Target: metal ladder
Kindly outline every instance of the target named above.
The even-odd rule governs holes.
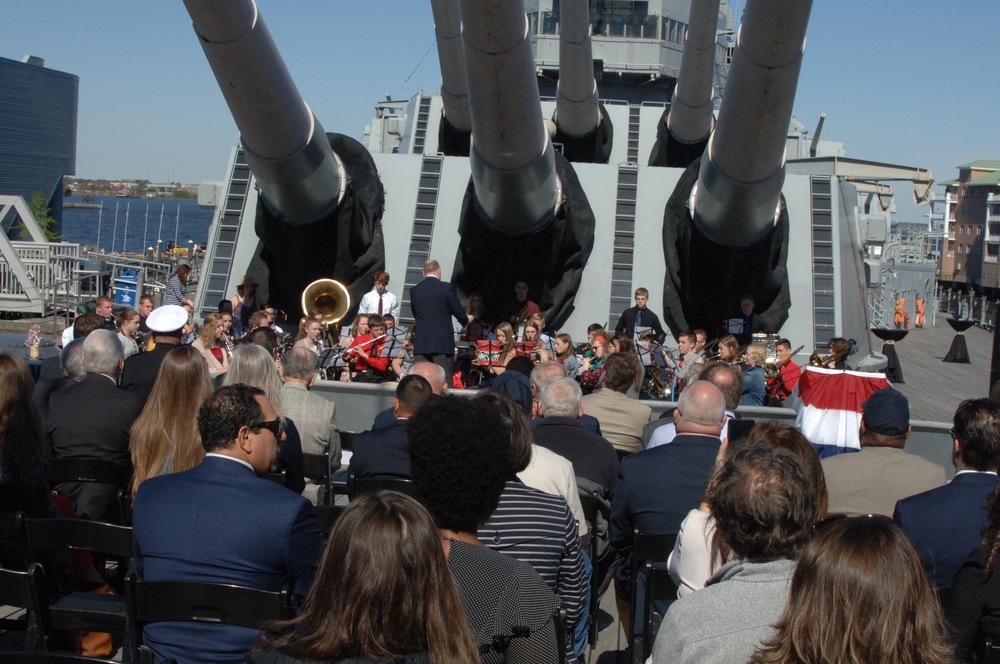
[[[411,288],[423,279],[423,263],[430,258],[431,246],[436,208],[439,192],[443,158],[436,156],[424,156],[422,160],[416,205],[410,239],[403,293],[400,302],[400,315],[397,324],[401,326],[411,326],[414,321],[409,296]]]
[[[834,263],[832,200],[832,183],[830,177],[814,176],[810,179],[812,207],[811,216],[813,289],[814,293],[813,308],[813,338],[816,343],[835,336],[835,290],[834,285],[836,277]]]
[[[229,177],[224,206],[220,209],[218,222],[214,224],[215,234],[211,241],[212,251],[207,268],[203,273],[199,288],[204,294],[202,301],[202,315],[207,311],[214,312],[219,301],[228,297],[227,288],[230,275],[232,271],[235,250],[243,217],[246,199],[250,184],[251,172],[242,147],[238,146]]]
[[[425,145],[431,102],[430,97],[422,96],[419,103],[414,135],[413,154],[423,154]]]
[[[632,302],[632,282],[635,235],[636,201],[638,167],[633,164],[619,166],[617,191],[612,263],[611,290],[607,326],[611,332],[622,311],[630,307]]]
[[[627,146],[628,164],[638,164],[639,152],[639,125],[641,106],[633,104],[629,109],[628,135]]]

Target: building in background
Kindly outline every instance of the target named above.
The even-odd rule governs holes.
[[[59,232],[62,220],[63,176],[75,174],[76,164],[79,76],[44,68],[44,59],[26,55],[21,61],[0,58],[0,195],[22,196],[29,205],[34,192],[45,194],[55,222],[51,230]],[[13,219],[2,219],[0,224],[8,229]]]
[[[984,289],[1000,289],[1000,184],[1000,161],[980,160],[959,166],[959,178],[942,183],[945,187],[944,201],[945,239],[939,264],[941,285],[946,288],[965,290],[971,288],[981,293]]]

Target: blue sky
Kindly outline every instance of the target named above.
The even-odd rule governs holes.
[[[844,141],[850,157],[932,168],[938,182],[956,177],[955,166],[977,159],[1000,159],[998,62],[995,56],[996,32],[1000,25],[1000,1],[968,0],[953,4],[923,0],[814,0],[794,114],[812,131],[821,112],[827,114],[823,137]],[[195,36],[181,0],[148,2],[59,0],[0,0],[0,56],[18,60],[27,53],[44,58],[48,67],[80,76],[77,177],[170,179],[187,183],[222,178],[229,152],[239,135]],[[389,93],[395,98],[408,98],[419,88],[430,92],[440,84],[429,1],[259,0],[260,10],[302,94],[326,129],[360,138],[375,103]],[[915,221],[927,209],[901,204],[902,219]]]

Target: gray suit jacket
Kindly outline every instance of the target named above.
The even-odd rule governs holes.
[[[892,517],[896,501],[946,484],[946,472],[943,467],[915,455],[906,454],[903,450],[885,447],[863,447],[859,452],[845,453],[823,459],[822,464],[829,496],[828,514],[845,513],[852,516],[871,514],[879,514]]]
[[[640,450],[643,430],[651,416],[651,408],[622,394],[606,389],[602,389],[584,397],[582,401],[585,414],[595,417],[600,422],[601,435],[613,445],[617,451],[629,453]]]
[[[286,416],[294,421],[301,438],[302,452],[306,454],[322,454],[329,450],[331,461],[339,463],[341,456],[341,447],[339,434],[336,427],[335,414],[335,404],[331,401],[310,393],[304,384],[291,381],[283,384],[281,390],[282,407]]]

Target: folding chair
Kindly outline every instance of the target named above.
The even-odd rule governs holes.
[[[333,493],[330,479],[331,473],[329,452],[321,454],[312,454],[302,453],[304,476],[321,489],[316,503],[326,505],[333,505]]]
[[[318,505],[314,507],[319,527],[321,532],[325,537],[329,535],[336,521],[346,508],[344,505]]]
[[[102,659],[65,653],[10,651],[0,651],[0,660],[6,664],[121,664],[113,659]]]
[[[131,501],[128,494],[133,472],[131,466],[94,459],[59,457],[48,460],[46,470],[50,485],[54,487],[64,483],[83,483],[108,485],[117,489],[117,500],[119,511],[118,523],[128,526],[131,522]]]
[[[673,580],[665,563],[654,563],[650,561],[646,561],[643,567],[645,588],[642,628],[640,637],[642,645],[643,662],[650,654],[659,628],[667,608],[677,598],[678,588]]]
[[[393,490],[419,499],[417,489],[412,479],[386,476],[380,476],[364,478],[358,478],[351,472],[348,477],[348,496],[352,501],[355,497],[385,490]]]
[[[646,615],[639,616],[638,606],[640,599],[638,595],[639,581],[639,572],[647,562],[665,564],[674,546],[677,534],[665,535],[658,535],[643,533],[636,528],[633,532],[633,538],[630,571],[630,620],[632,634],[628,634],[630,646],[630,661],[634,664],[641,664],[649,656],[645,649],[652,646],[643,640],[644,630],[638,630],[637,619],[648,620]],[[644,604],[646,589],[644,585],[644,594],[642,598]]]
[[[25,572],[0,568],[0,605],[22,609],[26,612],[21,617],[0,619],[0,630],[7,632],[23,632],[25,650],[47,651],[49,635],[53,632],[48,610],[48,605],[45,601],[45,571],[39,563],[32,563]],[[0,661],[9,661],[1,655]]]

